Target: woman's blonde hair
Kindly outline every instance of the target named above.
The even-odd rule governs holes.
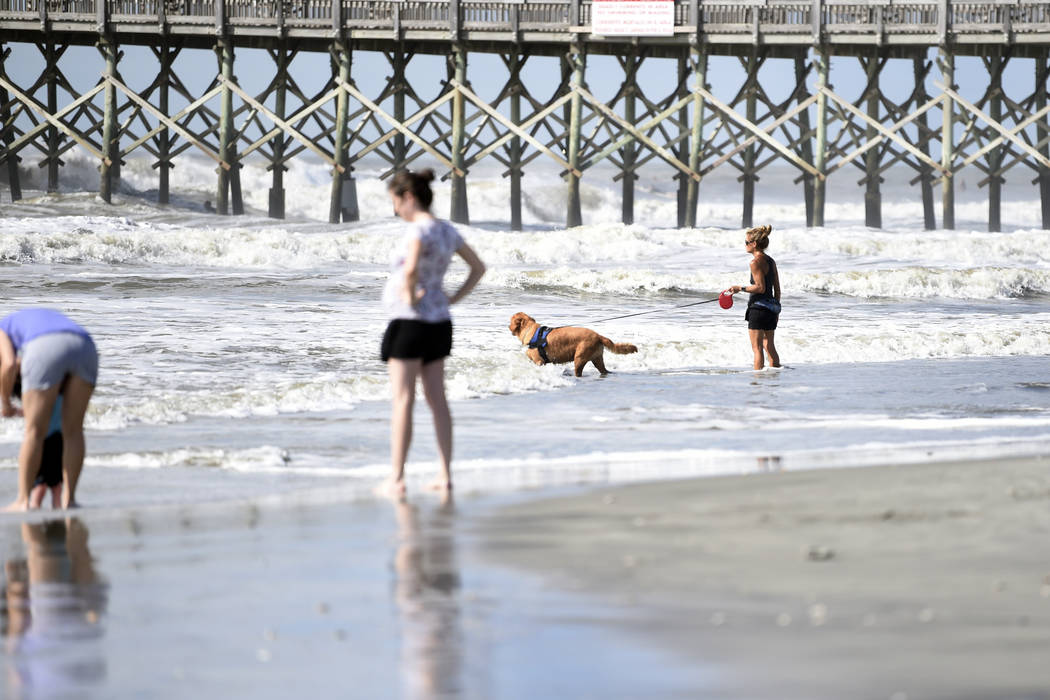
[[[772,230],[772,225],[764,225],[749,229],[746,233],[747,240],[755,243],[758,250],[765,250],[769,243],[769,236]]]

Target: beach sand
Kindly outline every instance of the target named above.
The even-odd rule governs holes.
[[[4,559],[3,698],[104,697],[612,698],[1050,698],[1050,458],[837,469],[497,494],[462,494],[452,504],[414,493],[405,505],[337,495],[293,496],[275,501],[113,510],[86,509],[70,520],[0,518],[0,550]]]
[[[716,670],[702,696],[716,698],[982,698],[1050,698],[1050,458],[821,470],[642,484],[509,508],[488,524],[492,556],[511,565],[544,573],[555,586],[592,593],[645,613],[614,625]]]

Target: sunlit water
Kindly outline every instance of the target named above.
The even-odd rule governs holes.
[[[1005,233],[982,233],[985,204],[960,196],[960,230],[923,232],[917,191],[887,183],[882,231],[864,228],[861,191],[833,191],[826,229],[806,230],[800,191],[787,174],[767,176],[760,188],[756,221],[775,225],[770,251],[781,268],[784,302],[777,343],[786,369],[753,373],[741,302],[728,311],[712,303],[687,307],[747,278],[737,184],[715,180],[704,184],[699,229],[676,230],[674,181],[652,178],[640,181],[635,226],[619,225],[619,187],[600,174],[584,181],[584,227],[564,230],[564,186],[551,175],[526,178],[525,232],[507,231],[508,185],[496,172],[469,180],[472,225],[461,230],[490,268],[477,291],[455,310],[455,347],[446,372],[456,425],[456,471],[462,489],[512,488],[584,480],[616,480],[904,460],[1046,452],[1050,444],[1050,233],[1040,230],[1036,199],[1004,203]],[[362,222],[327,225],[328,171],[302,162],[288,174],[288,221],[265,218],[268,174],[248,166],[243,175],[249,215],[223,218],[203,211],[215,179],[208,164],[180,163],[171,207],[155,206],[155,174],[144,161],[129,163],[116,204],[104,205],[92,193],[27,191],[25,200],[11,205],[3,193],[0,263],[6,309],[43,304],[63,310],[92,331],[101,352],[101,375],[88,419],[89,451],[81,499],[96,506],[283,496],[293,491],[365,492],[388,470],[388,385],[377,347],[386,321],[378,303],[393,246],[402,230],[374,173],[357,171]],[[635,356],[605,356],[613,375],[600,379],[591,367],[577,380],[565,366],[533,366],[507,328],[509,316],[524,310],[546,325],[582,324],[641,349]],[[428,478],[436,467],[428,412],[420,400],[410,470],[414,479]],[[0,422],[0,465],[11,488],[21,420]],[[97,178],[89,163],[71,159],[69,189]],[[437,191],[437,214],[447,213],[446,186]],[[455,264],[450,287],[466,272]]]

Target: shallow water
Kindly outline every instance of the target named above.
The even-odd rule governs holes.
[[[729,311],[712,304],[675,308],[717,296],[719,289],[746,281],[747,262],[731,183],[708,183],[698,229],[673,229],[674,189],[661,179],[641,181],[636,226],[618,225],[618,188],[595,178],[585,187],[585,226],[567,231],[558,224],[565,205],[560,185],[537,175],[526,181],[526,232],[505,231],[507,182],[480,172],[470,182],[472,225],[461,230],[490,268],[477,291],[455,310],[455,349],[446,371],[457,429],[457,479],[465,489],[511,488],[585,480],[615,480],[964,456],[1045,453],[1050,445],[1050,233],[1037,229],[1037,201],[1013,201],[1004,206],[1005,233],[970,230],[922,232],[916,193],[886,186],[883,230],[864,229],[862,204],[838,192],[825,229],[805,230],[799,194],[787,178],[768,177],[755,216],[776,225],[769,251],[781,268],[784,302],[777,342],[786,369],[751,372],[742,301]],[[175,205],[159,207],[150,201],[150,169],[126,166],[118,203],[106,206],[91,193],[27,194],[27,200],[1,206],[0,271],[8,309],[40,303],[62,309],[93,332],[102,356],[100,383],[88,417],[89,453],[81,500],[99,506],[283,496],[292,491],[363,493],[387,471],[387,381],[376,351],[385,320],[378,302],[392,247],[403,228],[390,214],[381,182],[358,171],[363,222],[335,226],[316,221],[326,213],[328,184],[324,169],[299,162],[289,175],[289,221],[262,217],[268,175],[249,166],[243,173],[249,216],[219,217],[202,211],[214,180],[207,165],[186,162]],[[613,375],[599,379],[592,367],[578,380],[563,366],[534,367],[505,326],[515,311],[526,311],[546,325],[582,324],[641,349],[635,356],[605,356]],[[410,472],[422,480],[435,468],[428,414],[420,400]],[[21,422],[0,422],[0,471],[13,472]],[[960,199],[960,221],[983,215],[981,202]],[[449,197],[437,191],[437,214]],[[466,272],[458,263],[450,287]]]
[[[638,623],[639,609],[557,590],[540,576],[498,568],[486,560],[478,520],[489,508],[468,499],[459,505],[366,503],[349,510],[342,504],[261,508],[254,504],[223,504],[218,508],[154,508],[149,512],[91,513],[90,517],[21,523],[0,520],[0,553],[4,563],[3,670],[2,696],[14,698],[355,697],[382,698],[581,697],[599,692],[603,697],[629,698],[655,692],[662,697],[685,697],[714,678],[713,668],[619,634],[626,621]]]

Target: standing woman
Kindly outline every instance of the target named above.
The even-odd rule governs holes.
[[[19,454],[18,497],[6,510],[25,510],[29,508],[29,497],[41,464],[43,446],[54,406],[60,393],[62,397],[61,419],[63,438],[62,469],[65,487],[62,496],[62,508],[76,507],[75,493],[85,454],[83,422],[97,380],[98,357],[94,342],[86,330],[56,310],[42,308],[30,308],[17,311],[0,320],[0,408],[5,418],[23,413],[25,420],[25,432]],[[22,410],[18,410],[11,404],[11,393],[20,368],[22,379]]]
[[[750,293],[745,319],[748,323],[749,334],[754,356],[754,370],[763,369],[764,363],[763,349],[769,357],[770,367],[780,367],[780,360],[774,344],[774,336],[781,308],[780,304],[781,290],[778,269],[775,261],[764,252],[768,245],[772,226],[766,225],[748,230],[745,236],[745,247],[753,256],[750,265],[751,278],[748,285],[734,285],[727,290],[734,294],[744,291]]]
[[[400,247],[382,299],[391,320],[382,339],[381,356],[387,362],[392,391],[391,444],[392,475],[375,490],[382,495],[398,498],[405,494],[404,466],[412,435],[412,415],[417,377],[421,379],[425,398],[432,412],[442,471],[430,488],[448,493],[451,489],[452,422],[444,387],[444,358],[451,353],[452,329],[449,306],[460,301],[473,289],[484,273],[485,265],[450,223],[436,219],[429,211],[433,196],[430,185],[435,175],[430,169],[419,172],[401,171],[392,178],[388,187],[396,215],[410,224]],[[443,289],[444,277],[453,254],[458,254],[469,266],[468,276],[460,288],[449,297]]]

